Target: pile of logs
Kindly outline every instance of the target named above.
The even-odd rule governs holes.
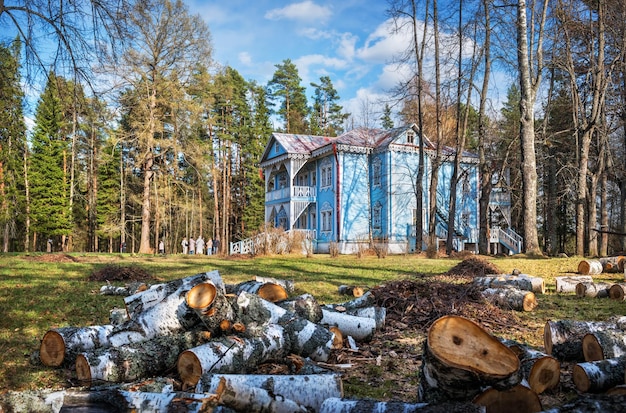
[[[505,309],[510,309],[518,311],[533,311],[538,305],[536,294],[545,294],[545,284],[543,279],[525,274],[516,273],[514,274],[503,274],[482,276],[474,277],[473,284],[482,290],[482,294],[486,300],[499,307]]]

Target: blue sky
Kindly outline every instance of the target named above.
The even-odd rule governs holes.
[[[363,105],[377,106],[404,75],[392,63],[393,57],[406,49],[406,36],[390,34],[386,0],[352,0],[323,2],[310,0],[290,2],[271,0],[244,0],[218,1],[186,0],[191,13],[201,15],[211,30],[215,61],[233,67],[247,80],[255,80],[265,85],[276,69],[275,65],[280,64],[286,59],[291,59],[297,66],[303,85],[308,87],[311,82],[318,82],[321,76],[329,75],[345,109],[356,117],[363,112]],[[312,90],[308,88],[307,97],[311,103]]]

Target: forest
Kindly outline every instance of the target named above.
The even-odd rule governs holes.
[[[388,98],[375,106],[363,101],[361,113],[347,113],[329,75],[310,85],[314,95],[308,98],[297,67],[289,58],[275,64],[275,73],[267,85],[244,79],[237,70],[214,61],[210,28],[180,0],[62,1],[0,2],[0,26],[18,34],[0,45],[0,239],[2,252],[39,251],[82,251],[154,253],[162,240],[167,254],[180,252],[182,237],[220,238],[221,253],[227,253],[229,241],[242,240],[262,230],[264,223],[264,182],[258,164],[271,132],[279,132],[334,136],[356,127],[385,128],[415,123],[438,149],[433,155],[435,168],[446,147],[478,153],[481,173],[480,252],[486,252],[491,218],[488,206],[492,189],[499,186],[511,194],[513,206],[510,226],[523,235],[526,254],[568,254],[604,256],[626,249],[626,6],[619,0],[539,0],[463,0],[455,3],[438,0],[389,0],[387,12],[395,30],[409,31],[412,40],[397,63],[410,68],[411,76],[390,90]],[[508,71],[517,81],[511,83],[500,107],[495,108],[490,92],[495,69]],[[29,85],[40,80],[45,86],[37,99],[32,126],[26,123],[24,108]],[[49,42],[41,41],[41,29],[50,34]]]

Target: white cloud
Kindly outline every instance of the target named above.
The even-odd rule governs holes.
[[[314,28],[310,27],[308,28],[300,29],[299,34],[303,36],[312,40],[329,39],[333,37],[333,33],[331,32],[321,30]]]
[[[316,4],[312,1],[308,0],[300,3],[293,3],[282,8],[276,8],[269,11],[265,14],[265,18],[272,20],[279,20],[284,19],[304,21],[313,21],[324,22],[331,17],[332,13],[330,9]]]
[[[350,33],[344,33],[340,35],[339,43],[339,47],[338,45],[337,50],[338,55],[346,59],[351,60],[353,59],[356,53],[355,51],[356,47],[356,42],[358,41],[358,37]]]
[[[252,58],[249,52],[240,52],[238,55],[238,61],[247,66],[250,66],[252,63]]]
[[[341,70],[346,68],[348,64],[345,60],[326,56],[319,54],[313,54],[300,57],[292,62],[297,66],[300,75],[303,80],[304,84],[308,85],[309,83],[319,80],[311,76],[312,66],[321,66],[323,71],[319,71],[315,73],[328,73],[325,69],[330,68]]]

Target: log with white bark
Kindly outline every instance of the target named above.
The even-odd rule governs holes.
[[[614,284],[609,287],[608,294],[609,298],[613,300],[620,301],[624,301],[626,298],[626,284],[620,283],[618,284]]]
[[[589,275],[581,275],[577,276],[567,276],[555,277],[555,281],[556,293],[575,293],[576,289],[576,285],[581,282],[593,282],[593,278]]]
[[[325,399],[332,397],[343,397],[343,389],[341,375],[334,373],[328,374],[288,375],[229,374],[206,374],[201,377],[195,388],[195,393],[217,393],[222,379],[226,381],[230,388],[237,389],[240,385],[265,389],[270,393],[293,401],[316,413]]]
[[[380,401],[368,399],[353,400],[353,399],[330,398],[325,400],[318,413],[362,413],[366,412],[385,413],[479,413],[486,413],[487,411],[484,406],[480,406],[469,402],[461,403],[443,403],[439,404],[417,403],[413,403],[397,401]]]
[[[46,366],[57,367],[63,365],[69,366],[74,363],[77,355],[81,352],[102,347],[106,347],[110,345],[109,338],[114,328],[114,325],[103,325],[101,326],[75,327],[62,327],[49,330],[44,335],[40,345],[39,354],[42,363]]]
[[[225,337],[212,340],[200,346],[183,351],[178,357],[177,370],[182,381],[187,385],[195,386],[202,375],[208,373],[228,373],[243,374],[254,370],[256,366],[272,359],[281,359],[288,355],[286,349],[288,344],[282,327],[277,325],[266,325],[262,336],[254,338]]]
[[[376,300],[373,291],[369,290],[362,295],[362,296],[346,302],[333,304],[328,304],[322,307],[331,310],[335,310],[336,307],[340,307],[343,311],[348,310],[365,307],[369,307],[375,305]]]
[[[577,389],[582,392],[603,392],[617,385],[624,384],[624,378],[626,370],[626,357],[615,358],[581,363],[575,365],[572,372],[572,379]]]
[[[286,280],[278,279],[271,277],[255,276],[255,281],[262,283],[270,283],[277,284],[281,286],[286,290],[288,294],[293,294],[295,291],[295,284],[293,280]]]
[[[611,257],[603,257],[599,259],[603,267],[603,272],[611,273],[622,272],[624,269],[624,262],[625,256],[613,256]]]
[[[518,311],[533,311],[538,305],[538,303],[535,295],[532,291],[526,290],[522,290],[512,287],[505,287],[503,288],[489,288],[482,291],[482,294],[487,301],[500,308],[506,309],[510,309]]]
[[[117,286],[110,284],[105,285],[100,288],[100,295],[110,295],[129,296],[148,289],[150,287],[146,283],[140,282],[134,282],[123,286]]]
[[[341,285],[339,286],[338,287],[338,293],[342,295],[348,295],[356,298],[360,297],[365,293],[365,289],[363,287],[350,285]]]
[[[626,331],[615,329],[603,329],[584,335],[582,342],[584,360],[588,362],[614,358],[626,355]]]
[[[377,329],[376,320],[366,317],[361,317],[352,315],[323,308],[323,317],[319,324],[331,327],[332,326],[339,328],[344,336],[351,336],[356,340],[362,342],[369,342],[373,337]]]
[[[584,275],[597,275],[602,273],[603,269],[602,263],[598,260],[588,259],[584,259],[579,262],[578,267],[578,273]]]
[[[347,310],[345,312],[346,314],[359,317],[371,318],[375,321],[376,329],[380,330],[384,329],[386,321],[386,307],[372,306],[370,307],[365,307]]]
[[[176,366],[178,355],[185,350],[204,344],[210,339],[210,333],[203,331],[196,331],[172,335],[161,336],[142,342],[116,347],[109,347],[79,354],[76,358],[76,374],[79,381],[86,382],[101,381],[114,382],[127,382],[162,375]]]
[[[280,307],[312,322],[317,323],[322,319],[322,307],[314,297],[310,294],[306,293],[299,296],[289,298],[276,303]]]
[[[581,282],[576,285],[575,290],[577,298],[607,298],[609,295],[609,289],[611,286],[611,284],[603,282]]]
[[[18,392],[7,392],[0,395],[0,412],[48,413],[71,412],[131,412],[136,411],[158,413],[180,412],[191,413],[216,413],[225,411],[219,407],[214,407],[217,402],[215,395],[181,392],[171,392],[159,393],[132,391],[117,389],[93,390],[89,391],[76,389],[54,390],[43,389],[34,391]]]
[[[544,326],[544,348],[547,354],[555,357],[561,361],[575,361],[580,362],[585,361],[582,343],[583,338],[586,334],[607,329],[621,329],[626,326],[624,316],[616,319],[607,321],[588,321],[564,320],[548,321]]]
[[[466,318],[448,315],[437,319],[429,328],[423,354],[418,395],[420,401],[436,403],[447,400],[468,401],[480,393],[484,387],[490,386],[500,390],[512,387],[519,383],[521,379],[519,375],[520,361],[514,352],[477,324]]]
[[[333,340],[333,335],[327,328],[298,316],[294,313],[290,312],[267,300],[263,299],[255,294],[241,292],[236,300],[237,310],[237,318],[246,328],[246,334],[256,336],[264,333],[265,326],[273,324],[283,326],[287,344],[286,353],[292,353],[318,361],[328,361]]]
[[[200,282],[209,281],[213,282],[219,289],[224,290],[224,285],[218,271],[212,271],[178,279],[165,283],[153,285],[148,289],[124,298],[124,303],[130,319],[134,318],[138,315],[161,302],[167,297],[173,294],[184,294],[192,287]]]
[[[212,336],[218,336],[223,332],[225,324],[230,328],[236,319],[236,313],[230,300],[212,281],[207,281],[198,284],[191,288],[185,296],[186,305],[194,310],[201,321],[204,328],[211,332]]]
[[[222,378],[216,392],[219,404],[238,411],[245,412],[284,413],[296,413],[298,412],[307,413],[306,407],[290,399],[275,395],[262,388],[249,386],[238,382],[227,381],[225,378]]]
[[[277,302],[284,300],[288,298],[288,293],[284,286],[270,282],[259,282],[254,280],[250,280],[234,285],[227,285],[226,293],[237,295],[242,292],[253,293],[268,301]]]
[[[586,395],[580,395],[577,400],[565,403],[560,406],[545,410],[541,413],[589,413],[622,412],[626,403],[626,396],[618,395],[607,396],[602,394],[598,395],[584,394]]]
[[[125,308],[114,308],[110,310],[109,317],[110,324],[116,326],[128,321],[129,320],[127,312]]]
[[[522,378],[530,389],[539,394],[556,387],[560,381],[560,362],[553,357],[534,349],[520,343],[507,340],[502,341],[515,353],[520,361],[520,370]]]
[[[473,280],[473,283],[480,288],[484,289],[491,288],[497,288],[512,287],[516,288],[520,290],[531,291],[533,290],[532,282],[528,278],[516,276],[483,276],[479,277],[475,277]]]
[[[499,390],[492,388],[488,388],[474,398],[473,403],[481,406],[485,406],[487,412],[502,412],[513,411],[519,413],[533,413],[543,411],[539,397],[536,392],[529,388],[521,385],[517,385],[509,389]]]

